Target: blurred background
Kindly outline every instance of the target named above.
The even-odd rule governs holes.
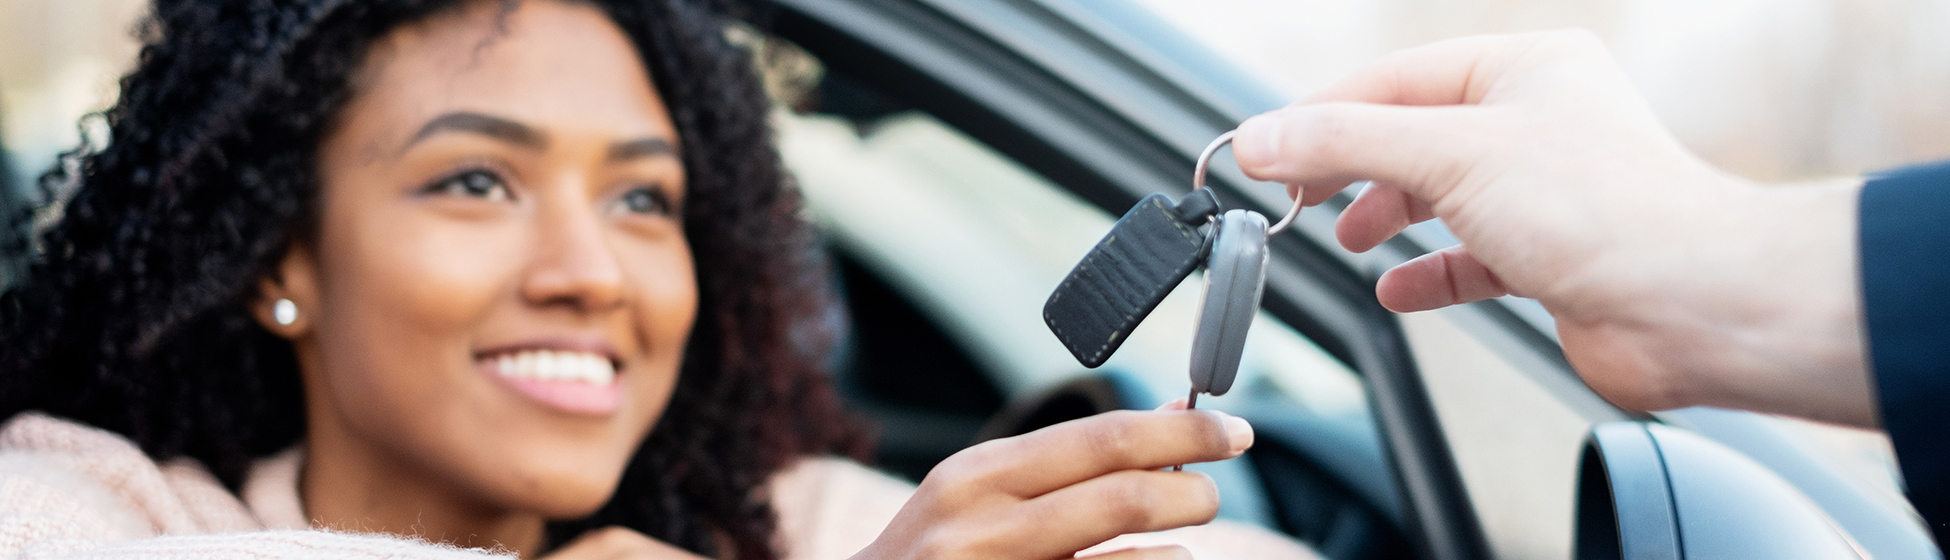
[[[1212,49],[1293,96],[1304,95],[1392,51],[1455,36],[1570,27],[1587,28],[1603,36],[1667,124],[1688,146],[1727,170],[1757,179],[1778,180],[1863,172],[1950,155],[1950,0],[1133,0],[1209,44]],[[111,101],[116,79],[136,53],[132,29],[146,7],[142,0],[0,0],[0,137],[11,154],[16,182],[45,168],[56,153],[75,144],[78,117]]]
[[[59,152],[73,148],[78,140],[77,125],[83,115],[105,108],[115,99],[117,78],[130,67],[139,46],[134,36],[134,27],[148,6],[143,0],[0,0],[0,138],[9,153],[16,185],[23,187],[51,164]]]
[[[1683,142],[1710,161],[1734,173],[1768,181],[1865,172],[1950,155],[1950,0],[1140,0],[1143,4],[1207,42],[1216,51],[1296,96],[1319,88],[1392,51],[1452,37],[1572,27],[1585,28],[1601,35],[1665,122]]]

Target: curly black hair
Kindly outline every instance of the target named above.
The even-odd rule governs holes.
[[[0,419],[35,409],[124,434],[154,458],[193,457],[235,492],[251,461],[297,444],[306,432],[298,367],[290,344],[260,327],[246,311],[258,284],[293,243],[309,243],[317,221],[316,147],[354,90],[353,79],[372,43],[395,28],[462,5],[465,0],[159,0],[138,31],[145,45],[106,118],[111,139],[99,149],[79,148],[40,181],[47,201],[72,184],[60,220],[38,235],[39,246],[19,281],[0,300]],[[822,368],[833,337],[817,320],[831,300],[825,269],[765,121],[769,105],[748,52],[725,41],[726,15],[698,0],[585,0],[602,8],[636,45],[677,129],[689,183],[684,226],[696,263],[700,311],[669,407],[627,467],[612,499],[587,519],[550,523],[549,542],[560,544],[590,529],[617,524],[705,555],[775,559],[773,511],[757,492],[770,475],[805,454],[865,455],[868,440],[854,418],[842,410]]]
[[[29,228],[31,224],[32,204],[24,200],[25,193],[15,183],[15,170],[4,141],[0,141],[0,291],[9,285],[21,260],[27,255]],[[4,128],[4,115],[0,115],[0,128]]]

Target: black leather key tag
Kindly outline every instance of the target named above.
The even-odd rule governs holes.
[[[1210,189],[1196,189],[1174,205],[1170,197],[1159,193],[1146,197],[1119,219],[1108,234],[1077,264],[1047,300],[1043,315],[1046,323],[1064,345],[1084,366],[1093,368],[1103,364],[1137,326],[1173,288],[1201,264],[1208,248],[1207,237],[1197,229],[1217,213],[1218,204]]]

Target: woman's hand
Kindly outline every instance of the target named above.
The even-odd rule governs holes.
[[[585,533],[546,556],[543,560],[705,560],[709,559],[649,537],[625,527],[611,526]]]
[[[1122,534],[1148,532],[1207,523],[1215,517],[1220,502],[1215,484],[1203,474],[1160,470],[1175,465],[1235,458],[1252,445],[1253,432],[1245,420],[1211,411],[1158,410],[1112,412],[1060,424],[1024,435],[984,442],[951,456],[932,470],[889,526],[856,560],[935,559],[1062,559]],[[1106,559],[1189,558],[1183,547],[1166,546],[1118,551],[1099,556]]]
[[[1589,385],[1615,404],[1644,411],[1703,404],[1775,412],[1862,425],[1875,423],[1861,341],[1855,251],[1857,180],[1766,188],[1726,174],[1691,155],[1666,132],[1595,36],[1579,31],[1456,39],[1398,53],[1300,103],[1245,121],[1233,143],[1240,166],[1251,177],[1285,183],[1316,204],[1353,181],[1375,181],[1341,215],[1337,235],[1348,250],[1367,251],[1416,222],[1440,217],[1463,244],[1410,261],[1383,275],[1376,289],[1381,303],[1399,312],[1424,310],[1509,294],[1537,298],[1555,317],[1567,356]]]

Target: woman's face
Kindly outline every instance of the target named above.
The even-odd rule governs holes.
[[[555,519],[585,516],[609,499],[629,458],[659,418],[672,391],[698,302],[692,260],[680,220],[686,185],[676,132],[637,52],[622,31],[594,6],[531,0],[504,14],[500,2],[482,2],[395,30],[375,45],[335,126],[318,149],[321,218],[315,238],[296,247],[266,288],[267,302],[283,296],[297,303],[301,320],[291,325],[266,325],[295,342],[304,376],[310,425],[306,477],[365,479],[404,496],[432,492],[459,498],[478,508],[531,512]]]

